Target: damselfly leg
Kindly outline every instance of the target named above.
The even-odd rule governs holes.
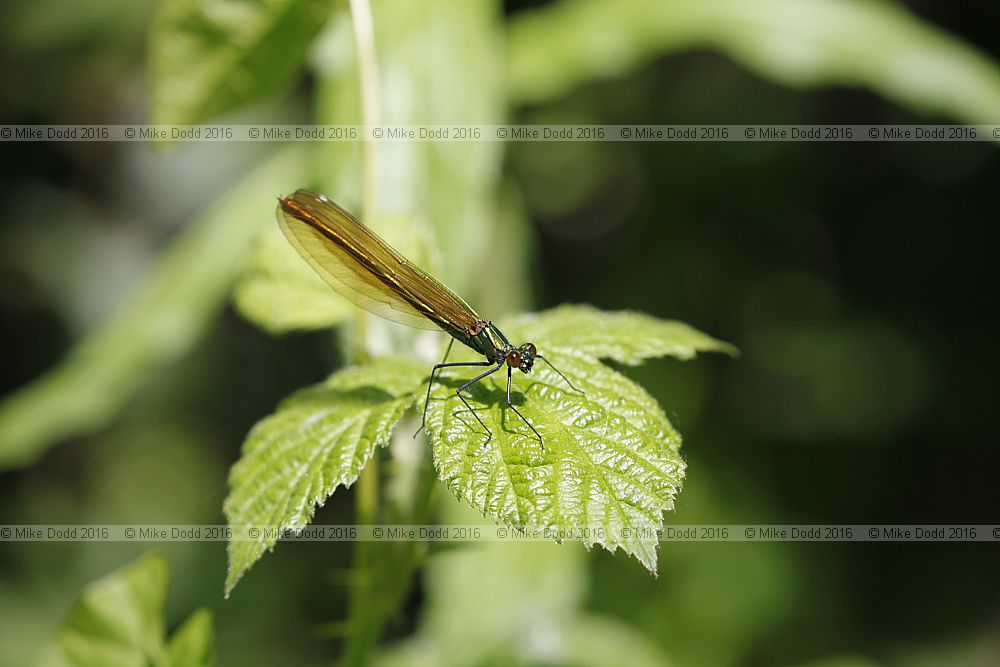
[[[426,393],[423,414],[420,428],[414,434],[414,438],[426,425],[426,416],[435,377],[442,368],[463,367],[493,367],[461,385],[455,392],[470,413],[471,412],[488,434],[487,443],[492,437],[492,431],[481,418],[462,393],[474,384],[498,371],[504,365],[503,361],[458,362],[446,363],[455,339],[451,339],[441,363],[435,365],[431,372]],[[508,360],[507,386],[506,397],[508,407],[528,426],[544,448],[544,441],[541,435],[533,425],[513,403],[512,394],[512,362]],[[534,346],[526,345],[529,354],[534,353],[532,358],[542,360],[548,366],[574,391],[584,394],[582,390],[578,389],[563,373],[544,357],[535,353]],[[526,367],[530,371],[530,364]],[[511,352],[516,352],[512,347]],[[525,371],[525,366],[520,369]]]
[[[511,389],[511,379],[512,369],[508,366],[507,390],[507,394],[506,398],[508,406],[524,421],[538,438],[541,445],[544,449],[544,443],[542,437],[535,428],[518,409],[512,402]]]
[[[483,373],[462,385],[456,392],[457,396],[462,400],[468,410],[472,413],[483,428],[487,431],[488,435],[484,445],[489,442],[492,437],[492,432],[481,419],[476,411],[471,406],[462,394],[463,391],[475,383],[496,372],[503,366],[497,364],[495,367]]]
[[[430,393],[433,386],[435,375],[441,368],[458,367],[481,367],[493,365],[492,362],[487,361],[477,362],[461,362],[445,363],[450,353],[454,339],[451,339],[441,363],[435,365],[431,372],[426,393],[421,425],[413,435],[414,439],[425,428],[426,420],[427,408],[429,404]],[[485,375],[489,375],[488,371]]]

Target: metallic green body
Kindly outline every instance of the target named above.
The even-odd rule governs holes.
[[[486,357],[490,361],[494,363],[502,362],[513,347],[502,333],[495,326],[488,322],[484,322],[481,330],[476,335],[466,331],[460,333],[449,331],[454,338],[460,342]]]

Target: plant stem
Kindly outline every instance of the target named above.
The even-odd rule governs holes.
[[[362,123],[367,126],[377,125],[380,116],[378,100],[378,74],[375,48],[373,18],[368,0],[350,0],[350,4],[355,37],[356,52],[360,86]],[[378,157],[377,146],[374,142],[366,141],[362,145],[363,192],[362,199],[363,222],[371,227],[377,220],[378,169],[377,161]]]
[[[376,576],[376,567],[379,556],[376,543],[361,541],[355,543],[352,559],[353,575],[349,598],[348,631],[341,663],[345,665],[367,665],[370,661],[370,654],[379,637],[384,619],[379,603]],[[370,126],[378,122],[378,82],[372,14],[368,0],[349,0],[355,39],[363,124]],[[380,517],[380,451],[378,447],[361,472],[356,489],[356,524],[363,525],[377,523]],[[361,220],[370,227],[374,227],[377,220],[378,182],[377,145],[365,141],[362,145],[362,183]],[[368,358],[367,315],[359,311],[354,320],[352,355],[356,364]]]
[[[378,94],[378,76],[373,21],[369,0],[349,0],[355,39],[356,56],[358,68],[362,123],[367,126],[376,125],[379,119]],[[378,196],[378,160],[377,144],[366,140],[362,145],[362,184],[361,219],[370,229],[376,227]],[[355,362],[362,362],[368,359],[367,334],[367,315],[359,312],[355,318],[353,330]]]
[[[374,39],[374,31],[371,10],[368,0],[350,0],[351,15],[354,29],[361,101],[362,122],[366,125],[372,125],[378,122],[378,83]],[[378,173],[377,162],[377,146],[372,142],[364,142],[362,157],[363,183],[362,202],[362,221],[372,229],[377,218]],[[358,523],[372,523],[378,518],[378,460],[377,451],[362,472],[358,490]],[[359,310],[356,315],[353,348],[354,362],[363,361],[367,356],[366,313]]]

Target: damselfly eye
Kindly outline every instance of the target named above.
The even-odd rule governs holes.
[[[537,349],[535,345],[529,342],[526,346],[527,350],[529,353],[531,357],[535,357],[537,353]]]
[[[507,363],[510,367],[515,368],[520,366],[522,360],[520,352],[515,350],[510,352],[507,357]]]

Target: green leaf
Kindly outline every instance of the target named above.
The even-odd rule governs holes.
[[[384,357],[367,364],[337,372],[323,383],[296,393],[280,405],[277,411],[257,424],[244,442],[242,457],[233,467],[230,476],[231,491],[225,502],[224,510],[230,526],[273,527],[296,530],[306,526],[317,506],[322,505],[338,486],[352,484],[376,448],[387,444],[393,429],[412,402],[427,373],[425,365],[408,358]],[[232,540],[229,545],[229,569],[225,587],[227,595],[250,566],[276,543],[274,531],[261,531],[256,540]]]
[[[604,358],[631,365],[641,364],[645,359],[668,356],[688,361],[700,352],[720,352],[735,356],[738,352],[734,346],[717,340],[682,322],[658,319],[641,313],[628,311],[604,312],[586,305],[565,305],[537,314],[523,316],[516,321],[516,326],[527,334],[525,340],[548,340],[547,349],[556,349],[564,353],[581,354],[597,359]]]
[[[520,14],[511,23],[508,42],[510,95],[519,102],[536,104],[559,96],[591,78],[613,78],[664,53],[708,48],[721,51],[758,74],[789,86],[856,85],[870,88],[899,104],[921,112],[945,114],[970,123],[994,123],[1000,103],[1000,67],[987,55],[927,23],[896,3],[866,0],[760,0],[750,3],[739,0],[688,0],[682,1],[638,0],[627,3],[609,3],[602,0],[578,0]]]
[[[164,640],[165,629],[164,612],[169,581],[169,567],[165,557],[156,553],[149,553],[108,576],[87,586],[64,620],[51,643],[47,646],[36,664],[41,667],[201,667],[209,664],[205,647],[211,645],[211,615],[206,609],[198,610],[173,638],[169,651]],[[202,661],[174,662],[175,657],[201,655]],[[188,647],[175,652],[174,645]]]
[[[212,630],[213,614],[208,608],[202,608],[195,611],[175,632],[168,644],[168,651],[171,667],[208,667],[213,663],[214,641],[214,634]]]
[[[166,602],[169,579],[169,566],[164,556],[151,552],[114,573],[89,585],[69,612],[54,640],[46,650],[38,664],[44,667],[62,665],[105,667],[140,665],[167,665],[167,657],[163,643],[164,627],[163,609]]]
[[[318,276],[283,237],[276,223],[260,235],[258,247],[247,272],[241,277],[234,291],[234,299],[237,309],[248,319],[270,333],[277,334],[293,330],[326,328],[338,324],[352,315],[355,309]]]
[[[332,3],[322,0],[161,0],[151,26],[149,41],[150,117],[152,123],[179,124],[197,123],[221,113],[278,91],[291,83],[301,70],[306,51],[325,23]]]
[[[457,496],[498,521],[520,527],[599,528],[603,533],[583,536],[584,544],[624,549],[655,571],[657,535],[665,508],[670,510],[683,478],[684,462],[679,456],[680,438],[654,400],[639,386],[599,362],[599,356],[635,363],[646,357],[668,355],[689,359],[697,351],[734,349],[686,326],[634,313],[602,313],[586,306],[564,306],[542,314],[514,318],[506,328],[511,335],[533,336],[540,350],[586,394],[570,390],[554,371],[540,361],[529,379],[518,377],[518,405],[546,439],[543,449],[523,424],[513,423],[505,405],[503,384],[488,380],[473,386],[469,399],[495,432],[489,446],[454,392],[462,374],[443,372],[427,414],[437,472]],[[225,511],[230,526],[260,528],[255,539],[230,541],[230,568],[226,584],[227,595],[245,571],[276,543],[276,530],[301,529],[338,486],[352,484],[377,446],[387,444],[393,428],[423,388],[427,368],[412,359],[389,357],[336,373],[323,384],[296,393],[249,433],[241,459],[232,469]]]
[[[155,376],[157,370],[183,356],[196,343],[222,305],[260,229],[273,222],[274,197],[302,180],[300,147],[283,151],[253,171],[199,215],[156,263],[115,315],[75,346],[58,366],[0,403],[0,468],[29,464],[49,446],[66,437],[93,432],[110,422],[144,381]]]
[[[620,547],[655,573],[657,532],[663,525],[662,511],[671,509],[684,477],[685,465],[679,454],[680,438],[654,400],[640,387],[596,359],[606,357],[634,363],[649,356],[672,355],[686,360],[702,349],[732,352],[733,348],[683,325],[632,313],[603,313],[587,307],[566,306],[538,315],[523,316],[503,325],[512,340],[533,340],[541,353],[585,393],[575,391],[545,363],[537,362],[530,376],[517,375],[513,389],[514,403],[542,436],[544,447],[506,403],[506,375],[503,370],[469,388],[467,400],[493,434],[488,443],[486,434],[453,391],[472,376],[464,369],[445,369],[428,407],[427,418],[438,474],[456,496],[499,522],[518,527],[569,529],[588,547],[598,543],[612,551]]]

